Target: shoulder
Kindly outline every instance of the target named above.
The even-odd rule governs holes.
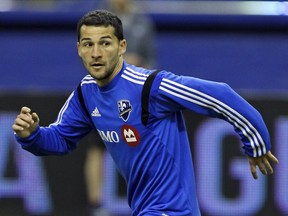
[[[143,85],[148,77],[154,70],[146,69],[147,68],[138,67],[134,65],[126,64],[126,67],[125,67],[121,76],[121,77],[129,82],[135,83],[138,84]]]
[[[81,81],[80,84],[81,86],[86,85],[92,85],[96,84],[96,82],[94,78],[90,75],[86,75]]]
[[[174,80],[179,80],[180,76],[171,72],[165,70],[157,69],[148,69],[127,64],[124,70],[123,71],[122,78],[123,78],[131,82],[132,82],[144,85],[145,82],[149,76],[155,72],[157,72],[155,75],[154,79],[153,77],[154,82],[158,83],[158,84],[164,79]]]

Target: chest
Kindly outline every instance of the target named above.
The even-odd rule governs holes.
[[[94,125],[107,147],[113,149],[117,146],[127,146],[134,147],[140,144],[141,136],[141,132],[145,129],[141,121],[141,88],[134,87],[130,87],[126,86],[128,88],[120,88],[107,91],[106,92],[96,91],[92,94],[90,96],[89,100],[87,100],[87,107],[92,119]]]
[[[133,122],[137,121],[137,117],[141,108],[141,95],[134,91],[132,95],[129,91],[121,90],[116,91],[112,91],[101,93],[97,92],[91,95],[91,98],[89,98],[89,103],[88,108],[91,113],[92,118],[94,123],[99,126],[101,125],[105,125],[105,122],[109,121],[113,121],[114,124],[120,124],[126,122]]]

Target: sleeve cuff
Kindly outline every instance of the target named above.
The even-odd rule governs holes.
[[[19,137],[15,132],[15,137],[18,143],[19,143],[23,146],[27,146],[25,147],[32,145],[34,140],[35,140],[35,139],[40,133],[40,127],[39,127],[32,133],[31,134],[31,135],[25,138],[23,138]]]

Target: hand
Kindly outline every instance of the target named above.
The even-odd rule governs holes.
[[[271,174],[273,173],[273,169],[271,165],[270,166],[270,161],[274,163],[279,163],[277,158],[269,151],[268,153],[260,157],[252,158],[254,157],[248,157],[249,162],[251,171],[252,174],[254,179],[257,179],[258,177],[256,169],[257,165],[258,166],[260,171],[261,171],[263,175]]]
[[[20,113],[15,120],[13,125],[12,126],[12,127],[14,131],[19,137],[24,138],[28,137],[29,136],[36,130],[39,125],[39,118],[37,114],[36,113],[32,113],[31,115],[31,109],[27,107],[22,107]]]

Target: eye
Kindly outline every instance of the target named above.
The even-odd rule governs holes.
[[[81,45],[83,45],[83,47],[89,47],[93,46],[93,43],[91,42],[85,42]]]
[[[104,46],[105,46],[105,47],[110,45],[112,43],[108,41],[104,41],[100,43]]]

